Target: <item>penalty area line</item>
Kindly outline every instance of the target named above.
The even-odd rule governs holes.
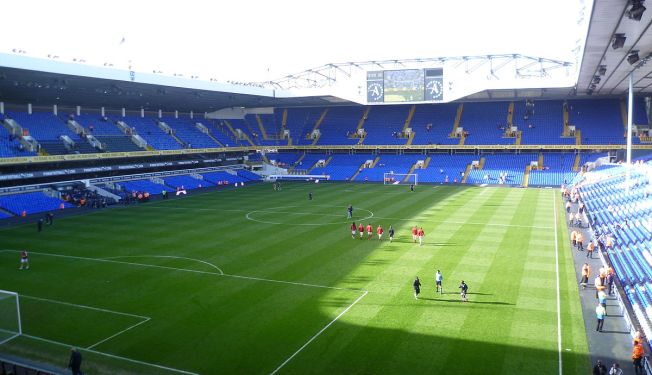
[[[282,363],[274,370],[269,375],[273,375],[277,373],[295,357],[316,339],[325,331],[345,314],[356,304],[369,293],[365,290],[362,295],[361,295],[352,303],[331,321],[313,336],[297,350]]]
[[[152,367],[169,371],[174,372],[190,375],[200,375],[196,373],[156,364],[124,357],[119,356],[108,353],[98,351],[91,349],[84,348],[80,348],[80,350],[99,355],[104,356],[115,359],[122,360],[129,362]],[[69,347],[75,347],[77,346],[65,343],[26,334],[24,334],[21,336],[31,339],[48,343],[55,345]]]
[[[176,271],[218,276],[243,279],[266,282],[292,285],[316,288],[339,290],[345,290],[358,292],[365,291],[361,289],[329,286],[298,282],[272,279],[258,277],[220,273],[196,270],[147,264],[143,263],[134,263],[108,259],[84,257],[48,253],[36,252],[32,251],[31,254],[55,257],[108,263],[121,264],[127,265],[170,270]],[[19,250],[5,249],[1,249],[0,252],[20,252]]]

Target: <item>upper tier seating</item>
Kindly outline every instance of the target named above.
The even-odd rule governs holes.
[[[182,145],[159,127],[155,119],[151,118],[142,118],[139,116],[126,116],[123,120],[126,124],[134,129],[137,134],[147,141],[147,143],[155,149],[162,150],[173,150],[182,149]]]
[[[160,119],[173,129],[177,137],[184,142],[191,148],[211,148],[222,147],[212,139],[207,134],[203,133],[197,128],[196,123],[201,121],[188,118],[183,118],[165,117],[165,116]]]
[[[326,115],[319,128],[321,135],[317,143],[319,145],[349,145],[358,144],[359,138],[350,138],[349,135],[355,132],[358,123],[361,119],[366,108],[362,106],[346,106],[344,107],[334,107],[330,108],[328,114]]]
[[[286,124],[286,129],[288,129],[295,145],[303,145],[312,144],[313,140],[309,136],[315,124],[321,115],[323,108],[292,108],[288,110],[288,114]],[[282,122],[282,109],[275,112],[280,113]]]
[[[574,145],[576,142],[575,137],[562,137],[563,131],[563,101],[557,101],[535,100],[533,113],[526,121],[524,118],[526,111],[525,101],[519,101],[514,103],[514,110],[512,124],[518,127],[518,130],[522,132],[522,137],[521,144],[565,144]]]
[[[21,148],[21,144],[19,140],[14,137],[11,137],[10,134],[4,127],[0,126],[0,157],[13,157],[32,156],[37,154],[35,153]],[[0,122],[4,119],[0,118]]]
[[[56,155],[72,153],[93,153],[98,151],[87,143],[87,141],[68,128],[64,120],[49,112],[33,112],[31,115],[25,112],[10,111],[9,113],[16,122],[33,137],[38,141],[44,151],[49,154]],[[72,150],[68,150],[60,138],[63,135],[67,135],[77,146]]]
[[[418,144],[422,145],[429,144],[459,144],[459,138],[449,138],[448,135],[452,132],[457,110],[457,104],[451,103],[446,104],[426,105],[418,105],[416,109],[410,125],[415,133],[413,144]]]
[[[87,130],[91,134],[94,136],[113,136],[124,135],[112,119],[107,118],[106,122],[100,115],[91,114],[82,114],[78,116],[75,116],[75,120]]]
[[[400,137],[411,106],[407,105],[398,105],[394,106],[373,106],[364,124],[364,128],[367,134],[363,144],[380,145],[384,145],[405,144],[408,139]]]
[[[469,135],[465,141],[465,145],[510,144],[514,144],[516,139],[503,137],[504,131],[498,127],[506,125],[508,112],[509,102],[497,102],[475,103],[470,102],[464,104],[463,112],[461,118],[460,125]]]
[[[56,210],[60,209],[62,202],[65,208],[70,208],[74,206],[59,199],[48,196],[41,192],[34,192],[32,193],[23,193],[0,196],[0,207],[16,215],[20,215],[24,210],[28,214],[32,214],[42,212]]]
[[[226,147],[236,147],[245,144],[235,138],[235,137],[229,130],[221,121],[217,120],[204,119],[199,121],[204,125],[210,130],[211,134],[215,138]]]
[[[621,144],[625,142],[624,135],[625,131],[621,113],[620,103],[618,99],[592,99],[588,100],[572,100],[568,101],[569,107],[569,121],[570,125],[574,125],[580,130],[583,144]],[[637,143],[638,139],[634,136],[634,142]]]

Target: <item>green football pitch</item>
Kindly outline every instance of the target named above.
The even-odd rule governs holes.
[[[575,275],[560,198],[555,190],[463,187],[419,185],[414,193],[405,186],[291,183],[276,192],[267,184],[204,193],[60,218],[38,234],[33,224],[0,230],[0,289],[19,292],[23,334],[0,345],[0,352],[65,367],[71,345],[82,350],[85,372],[92,374],[589,374],[590,364]],[[345,207],[354,205],[354,221],[386,228],[384,240],[352,239]],[[0,309],[0,342],[10,337],[15,318],[11,307]],[[409,228],[422,225],[426,234],[423,246],[413,243]],[[30,251],[30,270],[18,270],[20,249]],[[444,294],[435,293],[434,274],[438,268],[444,275]],[[458,287],[462,279],[469,285],[469,302],[461,302]],[[417,275],[423,283],[420,299],[414,297],[412,283]],[[396,231],[394,242],[387,241],[387,230],[392,224]]]

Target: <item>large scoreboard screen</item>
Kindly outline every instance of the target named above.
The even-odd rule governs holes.
[[[439,101],[443,100],[443,68],[433,68],[431,69],[412,69],[380,71],[373,71],[367,72],[367,101],[371,103],[392,102],[408,102]]]
[[[410,70],[402,70],[384,71],[384,102],[399,102],[424,101],[424,71],[420,69],[412,69]]]

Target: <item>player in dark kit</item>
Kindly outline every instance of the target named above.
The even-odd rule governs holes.
[[[28,254],[26,250],[23,250],[21,253],[20,266],[19,270],[23,270],[24,269],[28,270],[29,268],[29,261]]]
[[[461,291],[461,298],[463,302],[468,302],[467,293],[468,289],[468,285],[462,280],[460,285],[459,287]]]
[[[419,279],[418,276],[417,276],[413,283],[413,284],[415,299],[418,299],[418,295],[420,294],[420,290],[421,284]]]
[[[40,232],[42,231],[43,227],[44,220],[41,217],[37,222],[37,231]]]
[[[392,242],[394,237],[394,230],[391,224],[388,231],[389,237],[390,242]]]
[[[353,209],[352,205],[349,205],[347,208],[347,218],[351,219],[352,217]]]
[[[311,192],[309,192],[308,197],[309,200],[312,200],[313,198],[313,193]]]

